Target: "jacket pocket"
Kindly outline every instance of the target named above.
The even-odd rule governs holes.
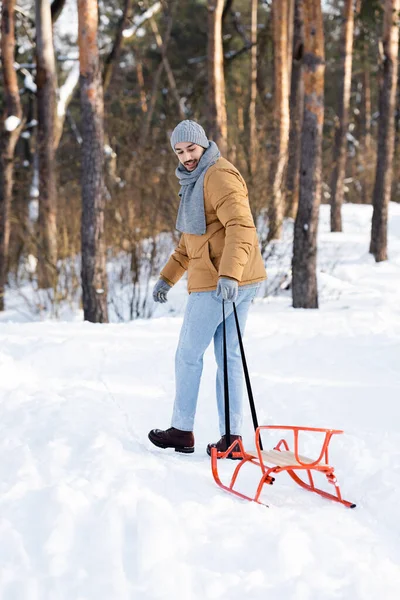
[[[203,259],[214,276],[218,276],[218,271],[216,267],[214,265],[210,257],[210,244],[208,241],[204,246],[203,255]]]

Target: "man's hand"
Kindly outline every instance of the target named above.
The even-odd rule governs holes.
[[[236,280],[224,277],[219,277],[218,284],[216,292],[217,298],[221,295],[224,300],[231,302],[235,302],[237,298],[238,294],[238,283]]]
[[[162,279],[159,279],[155,285],[153,291],[153,301],[163,303],[167,302],[167,294],[168,292],[171,288],[171,286]]]

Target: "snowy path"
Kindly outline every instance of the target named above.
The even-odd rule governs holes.
[[[182,317],[163,317],[126,324],[101,326],[75,322],[65,323],[0,323],[0,600],[244,600],[353,600],[398,599],[400,583],[400,207],[392,207],[391,262],[375,266],[363,250],[368,236],[366,207],[345,207],[349,232],[340,236],[320,232],[326,255],[337,253],[335,272],[321,276],[327,299],[319,311],[293,311],[288,298],[257,299],[250,315],[246,335],[246,347],[260,422],[344,428],[346,434],[333,439],[331,457],[345,498],[357,502],[356,510],[349,510],[301,490],[282,474],[263,494],[271,509],[239,501],[215,488],[204,446],[218,437],[214,389],[214,365],[212,349],[206,354],[196,427],[196,454],[185,456],[157,449],[146,440],[149,428],[169,426],[174,387],[173,360]],[[254,489],[256,473],[249,466],[240,483],[246,491]],[[251,419],[246,405],[245,443],[252,445]],[[312,453],[316,443],[308,436],[304,438],[304,450]],[[227,474],[233,466],[228,461],[222,466]]]

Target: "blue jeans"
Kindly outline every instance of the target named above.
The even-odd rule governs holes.
[[[216,391],[220,433],[225,435],[223,348],[222,299],[217,297],[215,291],[195,292],[189,295],[175,359],[176,393],[171,426],[181,430],[193,431],[199,389],[203,366],[203,355],[214,338],[214,349],[217,366]],[[225,302],[228,372],[231,434],[240,435],[242,422],[243,376],[243,369],[232,303]],[[251,303],[257,292],[259,284],[239,287],[236,305],[240,329],[243,336],[248,313]]]

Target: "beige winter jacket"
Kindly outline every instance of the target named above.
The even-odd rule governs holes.
[[[179,244],[161,272],[161,276],[169,285],[174,285],[182,276],[188,270],[188,292],[196,292],[216,289],[219,276],[228,277],[237,280],[240,285],[247,285],[265,280],[266,276],[263,260],[260,252],[256,230],[250,209],[246,184],[239,172],[230,162],[221,157],[206,172],[204,183],[204,199],[206,223],[206,232],[202,235],[182,234]]]

